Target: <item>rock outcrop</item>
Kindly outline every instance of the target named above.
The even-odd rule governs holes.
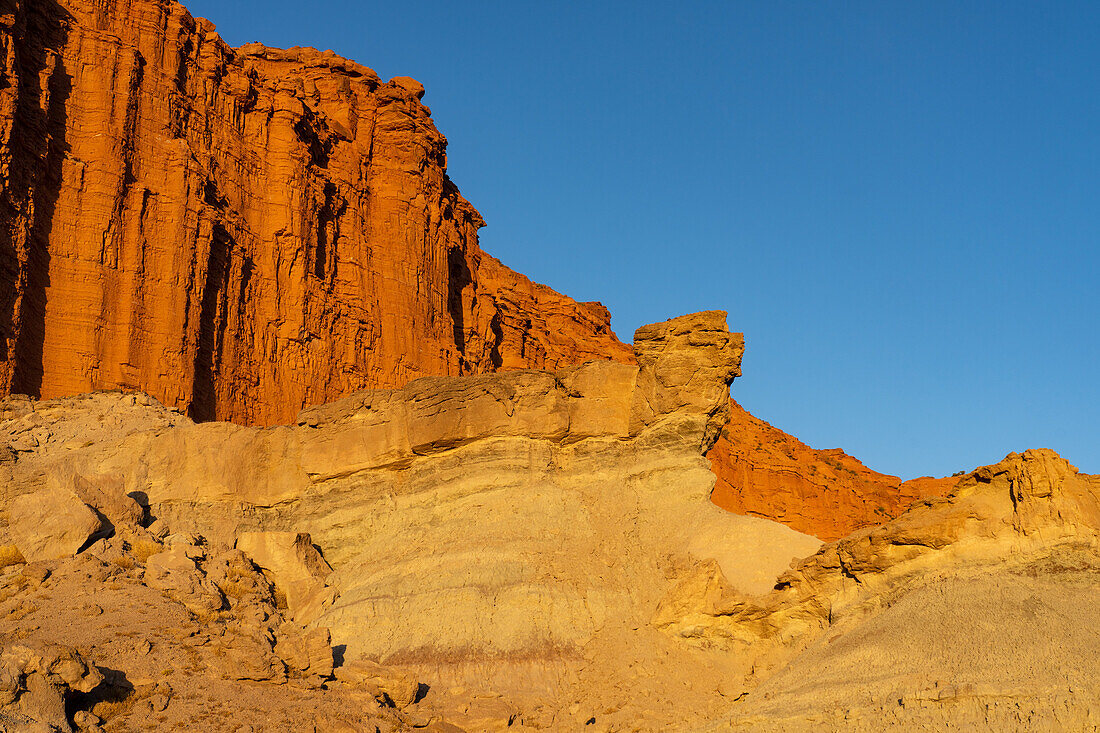
[[[993,557],[997,563],[1023,563],[1035,560],[1035,552],[1046,557],[1056,545],[1071,544],[1100,549],[1100,477],[1084,475],[1051,450],[1029,450],[1022,454],[1011,454],[999,464],[979,469],[960,479],[948,497],[924,500],[893,521],[857,532],[824,547],[782,577],[765,601],[737,600],[735,592],[720,601],[708,596],[707,606],[727,637],[745,631],[763,638],[791,639],[836,622],[844,615],[883,601],[894,589],[938,566],[967,562],[979,565]],[[697,618],[687,623],[694,634],[704,627]],[[682,606],[684,597],[673,593],[672,602]]]
[[[71,648],[43,643],[0,645],[0,729],[16,731],[41,731],[45,733],[71,733],[72,729],[66,716],[65,695],[68,691],[89,692],[102,682],[103,677],[99,670]]]
[[[993,729],[1022,725],[1029,728],[1088,729],[1100,722],[1100,643],[1094,634],[1080,632],[1100,621],[1095,597],[1100,588],[1100,476],[1083,475],[1051,450],[1030,450],[962,477],[947,497],[925,500],[894,520],[826,545],[781,576],[770,594],[750,599],[733,587],[714,564],[701,564],[662,601],[653,623],[691,643],[755,648],[771,666],[781,660],[782,670],[749,696],[730,721],[714,729],[791,730],[839,726],[854,730],[956,726]]]
[[[686,711],[700,723],[722,708],[717,684],[739,660],[698,659],[693,648],[672,645],[648,623],[653,609],[681,571],[701,558],[717,562],[749,592],[772,584],[793,558],[814,552],[819,541],[770,522],[728,514],[706,500],[715,480],[703,455],[717,438],[728,407],[728,384],[739,372],[743,339],[727,330],[723,312],[690,315],[637,330],[634,365],[601,360],[558,372],[516,371],[498,375],[421,378],[398,390],[373,390],[301,412],[295,425],[262,429],[192,421],[137,396],[104,394],[13,406],[0,434],[18,446],[6,503],[38,486],[61,465],[81,476],[120,476],[127,494],[142,497],[150,517],[186,540],[145,559],[144,582],[199,619],[216,618],[233,604],[212,573],[209,559],[234,550],[266,570],[292,606],[292,583],[317,577],[327,561],[331,593],[308,621],[288,607],[287,618],[328,630],[348,669],[335,675],[398,705],[410,706],[408,675],[439,691],[459,686],[492,701],[502,694],[555,729],[568,729],[598,714],[608,724],[633,720],[639,684],[671,707],[651,712],[650,728]],[[270,657],[282,647],[232,636],[224,644],[224,674],[269,680]],[[512,719],[516,708],[476,706],[452,718],[480,730],[488,718]],[[669,674],[687,684],[689,674],[714,683],[676,703]],[[561,704],[563,689],[582,700],[576,712]],[[638,668],[620,666],[622,654],[638,657]],[[36,429],[37,442],[19,439]],[[308,658],[297,644],[294,660]]]
[[[596,303],[581,304],[527,280],[480,251],[476,237],[483,220],[446,176],[446,141],[431,121],[420,84],[403,76],[385,83],[368,67],[313,49],[274,50],[255,44],[231,50],[208,21],[192,18],[179,3],[160,0],[108,3],[85,0],[13,0],[0,7],[0,323],[0,392],[52,397],[113,388],[141,389],[198,420],[220,419],[255,425],[289,422],[299,409],[367,387],[399,386],[418,376],[475,373],[515,367],[554,368],[595,358],[622,358],[630,353],[610,332],[608,311]]]
[[[150,731],[181,729],[234,733],[258,721],[280,730],[369,731],[410,729],[413,723],[389,704],[381,705],[377,685],[333,679],[334,653],[326,628],[302,629],[283,618],[270,583],[239,551],[216,548],[194,537],[197,544],[186,543],[177,535],[169,563],[144,546],[113,537],[101,540],[74,557],[0,569],[0,731]],[[164,569],[195,580],[161,585],[157,580]],[[385,680],[397,679],[403,672],[383,667],[375,674]],[[217,604],[206,603],[216,593]]]
[[[1100,478],[1081,475],[1050,451],[1029,451],[961,478],[948,497],[924,500],[896,519],[827,544],[768,520],[726,513],[707,500],[716,480],[704,456],[719,436],[744,343],[725,329],[724,314],[710,311],[638,329],[634,365],[601,360],[561,371],[421,378],[400,389],[367,391],[302,411],[293,425],[262,428],[195,422],[139,394],[102,393],[42,402],[0,400],[0,441],[15,446],[0,488],[0,510],[63,480],[140,500],[143,519],[69,558],[0,568],[0,643],[48,642],[70,627],[82,630],[64,638],[78,653],[126,676],[139,698],[116,679],[73,704],[110,725],[126,727],[153,709],[167,723],[211,728],[206,697],[241,700],[233,710],[295,727],[308,715],[323,716],[331,729],[370,730],[381,722],[446,730],[686,728],[793,730],[825,726],[1002,726],[1013,716],[1078,729],[1094,718],[1100,651],[1091,629],[1100,560]],[[150,646],[122,647],[118,624],[149,630]],[[95,607],[73,606],[64,599],[86,597]],[[1069,670],[1057,661],[1073,648]]]
[[[300,532],[245,532],[236,537],[235,547],[270,577],[277,591],[281,594],[288,612],[294,618],[303,623],[314,620],[326,601],[331,603],[331,593],[326,594],[326,580],[333,571],[314,545],[309,534]]]
[[[945,495],[955,485],[957,478],[924,478],[907,481],[871,470],[840,449],[824,450],[813,449],[791,436],[750,414],[731,399],[730,418],[719,440],[708,455],[718,479],[712,497],[715,504],[733,512],[769,518],[827,541],[836,540],[864,527],[872,526],[898,516],[917,500]]]
[[[46,489],[22,495],[13,501],[8,509],[8,521],[12,542],[24,559],[31,561],[57,559],[73,555],[87,543],[100,528],[100,521],[93,510],[83,503],[76,494],[58,489]]]

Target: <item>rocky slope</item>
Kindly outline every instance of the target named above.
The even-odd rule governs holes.
[[[750,694],[716,730],[900,729],[1091,730],[1100,724],[1100,639],[1091,630],[1100,619],[1096,599],[1100,584],[1100,476],[1083,475],[1051,450],[1030,450],[965,475],[945,498],[926,499],[895,520],[827,544],[779,578],[771,594],[748,598],[725,579],[720,568],[703,563],[664,599],[653,623],[693,643],[754,646],[778,672]]]
[[[228,48],[210,25],[171,1],[8,0],[0,4],[0,393],[48,398],[102,389],[139,389],[196,419],[265,425],[289,422],[302,407],[331,401],[359,389],[400,386],[419,376],[469,374],[521,368],[555,369],[597,358],[631,362],[630,349],[614,338],[608,312],[598,303],[578,303],[508,269],[477,246],[481,217],[446,176],[446,141],[433,125],[418,82],[403,77],[384,82],[361,64],[310,49]],[[901,511],[919,492],[843,458],[843,465],[752,418],[733,403],[734,425],[711,454],[720,479],[716,500],[725,508],[788,521],[792,527],[830,539]]]
[[[140,394],[101,393],[43,402],[0,401],[0,566],[0,721],[29,719],[86,730],[237,729],[242,718],[284,729],[575,730],[783,730],[1042,726],[1081,729],[1100,720],[1100,647],[1093,633],[1100,563],[1100,477],[1084,476],[1050,451],[1030,451],[964,477],[947,497],[925,501],[894,520],[826,545],[772,521],[726,513],[707,500],[715,480],[704,457],[726,422],[728,382],[738,374],[743,341],[725,329],[723,313],[701,313],[638,329],[634,366],[600,361],[561,371],[419,379],[399,390],[371,390],[300,413],[294,425],[266,428],[194,422]]]

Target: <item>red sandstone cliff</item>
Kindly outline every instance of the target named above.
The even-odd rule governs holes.
[[[368,67],[313,49],[228,48],[210,25],[169,0],[0,0],[0,393],[27,393],[45,398],[107,388],[139,388],[200,420],[223,419],[258,425],[289,421],[303,405],[326,402],[363,387],[397,386],[425,374],[458,374],[527,367],[552,369],[594,358],[632,359],[631,351],[611,333],[609,312],[598,303],[578,303],[508,269],[477,247],[482,219],[446,176],[446,140],[433,126],[420,83],[402,76],[385,83]],[[732,510],[772,517],[827,539],[900,512],[917,493],[841,454],[814,451],[735,406],[730,427],[710,455],[720,479],[714,500]]]
[[[193,19],[179,3],[163,1],[6,0],[0,3],[0,138],[4,144],[0,170],[0,390],[49,397],[111,387],[141,388],[198,418],[268,423],[290,420],[303,405],[327,401],[363,386],[395,386],[424,374],[458,374],[525,365],[550,368],[590,358],[630,355],[609,330],[609,313],[599,304],[579,304],[512,272],[477,248],[477,231],[484,222],[446,176],[446,142],[431,121],[420,84],[404,77],[384,83],[367,67],[312,49],[228,48],[207,21]]]

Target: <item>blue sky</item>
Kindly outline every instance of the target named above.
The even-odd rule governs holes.
[[[191,0],[192,13],[212,19],[227,42],[328,47],[375,69],[384,79],[403,74],[423,81],[436,124],[449,140],[450,176],[490,223],[482,232],[482,247],[514,268],[580,300],[600,300],[612,310],[616,332],[625,340],[642,324],[701,309],[727,309],[731,328],[746,333],[744,373],[732,392],[751,412],[817,447],[842,447],[874,469],[907,477],[946,474],[997,461],[1009,451],[1051,446],[1085,471],[1100,472],[1100,4],[1093,2],[601,2],[402,2]]]

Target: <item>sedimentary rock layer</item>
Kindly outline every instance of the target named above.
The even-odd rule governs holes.
[[[421,378],[398,390],[372,390],[302,411],[295,425],[260,429],[225,423],[194,423],[139,396],[99,394],[41,403],[7,402],[3,431],[15,454],[1,509],[49,483],[80,475],[142,500],[150,514],[177,534],[202,535],[210,548],[238,547],[279,583],[294,579],[283,591],[288,613],[296,622],[330,630],[345,659],[409,666],[439,690],[457,685],[545,701],[581,693],[586,721],[606,699],[625,707],[641,685],[652,686],[654,699],[673,702],[666,678],[708,677],[713,683],[690,695],[697,722],[721,709],[717,683],[744,660],[700,660],[691,649],[657,651],[670,642],[647,623],[675,570],[700,554],[721,564],[751,592],[767,588],[793,558],[814,551],[820,542],[774,523],[728,514],[706,500],[715,480],[703,456],[726,421],[729,382],[739,373],[743,339],[727,331],[723,314],[710,311],[639,329],[635,340],[636,365],[599,361],[552,373],[526,370],[497,375]],[[215,613],[216,592],[197,571],[186,547],[174,555],[149,557],[144,578],[198,614]],[[314,572],[288,572],[283,568],[313,542],[329,565],[314,560]],[[582,723],[556,703],[548,714],[558,730]],[[653,683],[632,679],[639,671],[621,665],[622,655],[635,655]],[[679,704],[654,714],[653,727],[684,713]],[[590,675],[604,678],[597,696],[576,681]],[[642,711],[623,711],[622,721],[634,720]],[[599,650],[607,657],[595,664],[588,658]]]
[[[827,544],[765,519],[728,514],[706,500],[715,481],[704,457],[726,419],[728,382],[738,374],[743,341],[712,311],[638,329],[634,364],[598,361],[560,371],[421,378],[398,390],[371,390],[301,412],[294,425],[266,428],[194,422],[140,394],[101,393],[43,402],[0,400],[0,541],[0,649],[42,649],[64,638],[76,649],[57,653],[113,671],[106,690],[78,701],[112,730],[139,728],[151,713],[159,724],[235,730],[236,719],[212,717],[207,700],[238,700],[234,712],[296,729],[313,714],[333,729],[372,730],[375,724],[426,725],[437,714],[465,729],[636,730],[696,729],[795,730],[824,727],[1004,727],[1015,720],[1046,727],[1087,728],[1100,713],[1096,594],[1100,552],[1100,477],[1083,476],[1051,451],[1029,451],[963,477],[947,497],[922,501],[898,518]],[[27,524],[19,513],[41,504],[61,521]],[[99,527],[69,520],[87,503]],[[393,703],[397,709],[355,708],[356,701]],[[0,716],[22,681],[0,696]],[[56,549],[23,563],[45,545]],[[119,633],[127,618],[136,632]],[[108,693],[126,704],[106,705]]]
[[[729,720],[713,730],[798,730],[837,726],[853,730],[933,727],[1090,729],[1100,718],[1100,640],[1087,630],[1100,620],[1095,602],[1100,554],[1100,476],[1083,475],[1051,450],[1029,450],[963,476],[947,497],[924,500],[898,518],[826,545],[779,578],[772,593],[750,599],[732,587],[717,566],[703,563],[684,578],[662,602],[653,623],[691,643],[771,645],[791,662],[748,697]]]

